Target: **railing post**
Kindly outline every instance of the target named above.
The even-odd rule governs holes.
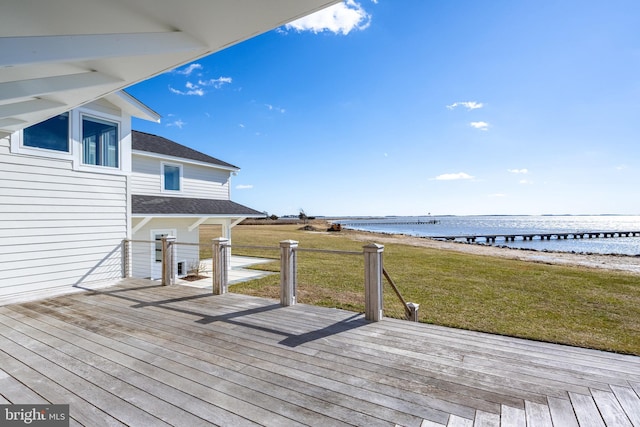
[[[212,240],[212,255],[213,295],[221,295],[227,293],[228,289],[228,254],[229,244],[228,246],[229,239],[221,237]]]
[[[162,285],[171,285],[175,284],[175,273],[174,269],[175,261],[175,248],[176,236],[163,236],[162,239]]]
[[[280,294],[282,306],[290,306],[296,304],[297,265],[297,256],[296,249],[298,246],[298,242],[291,240],[280,241],[281,263],[281,289]]]
[[[383,316],[383,296],[382,292],[383,262],[383,256],[384,246],[378,244],[372,243],[363,247],[364,255],[365,281],[365,319],[372,321],[380,321]]]
[[[410,311],[408,318],[409,321],[418,322],[419,322],[419,310],[420,304],[411,302],[410,302],[406,304],[408,305],[407,306]]]
[[[123,239],[122,244],[122,277],[127,278],[131,277],[130,254],[129,248],[132,243],[128,239]]]

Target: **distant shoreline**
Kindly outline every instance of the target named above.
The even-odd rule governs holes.
[[[636,255],[577,253],[554,251],[542,251],[530,249],[519,249],[502,246],[495,246],[478,243],[454,242],[437,240],[426,237],[420,237],[403,234],[397,234],[357,230],[345,228],[340,232],[326,232],[331,222],[327,219],[316,219],[304,221],[299,219],[288,218],[275,220],[245,220],[241,225],[297,225],[309,227],[310,231],[330,233],[337,236],[341,235],[363,242],[373,242],[381,244],[400,244],[488,256],[512,259],[546,264],[569,265],[581,267],[624,272],[640,276],[640,256]]]
[[[621,271],[640,276],[640,256],[636,255],[611,254],[577,253],[554,251],[542,251],[530,249],[520,249],[503,246],[495,246],[478,243],[454,242],[438,240],[427,237],[420,237],[403,234],[392,234],[346,229],[342,233],[363,241],[374,241],[381,244],[401,244],[474,254],[548,264],[567,265],[616,271]]]

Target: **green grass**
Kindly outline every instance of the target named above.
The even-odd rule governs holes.
[[[406,300],[420,304],[420,321],[447,326],[618,352],[640,355],[640,277],[631,274],[578,267],[551,265],[397,244],[385,245],[384,265]],[[298,302],[364,312],[363,256],[298,252]],[[236,226],[233,231],[233,245],[253,245],[278,247],[278,241],[289,239],[298,240],[300,248],[317,248],[337,250],[361,251],[363,243],[352,238],[352,233],[317,233],[298,230],[299,226]],[[231,292],[279,298],[279,275],[275,275],[232,286]],[[279,272],[278,250],[231,249],[234,254],[274,258],[274,262],[257,267]],[[392,289],[385,287],[385,316],[400,317],[404,311]]]

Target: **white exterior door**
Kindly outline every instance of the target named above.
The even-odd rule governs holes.
[[[151,230],[151,241],[156,242],[152,244],[151,253],[151,280],[162,279],[162,238],[168,236],[176,236],[176,229],[161,229],[159,230]],[[174,250],[178,250],[174,246]],[[173,259],[177,259],[177,255]],[[174,265],[174,272],[176,270]]]

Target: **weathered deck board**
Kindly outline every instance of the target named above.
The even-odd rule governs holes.
[[[613,392],[605,392],[598,390],[593,390],[592,394],[600,413],[606,424],[611,425],[615,425],[621,427],[633,427],[623,408],[615,396]]]
[[[548,398],[549,409],[554,426],[573,427],[580,427],[576,418],[575,413],[570,401],[561,399],[553,398]]]
[[[73,425],[298,425],[498,426],[543,425],[577,425],[576,416],[582,425],[640,425],[640,358],[395,320],[370,323],[352,312],[301,305],[283,308],[274,301],[238,295],[213,296],[199,288],[163,287],[140,279],[100,291],[63,296],[41,301],[0,307],[0,403],[70,403]]]
[[[632,388],[625,387],[611,386],[611,388],[632,424],[636,427],[640,426],[640,396],[634,392]]]

